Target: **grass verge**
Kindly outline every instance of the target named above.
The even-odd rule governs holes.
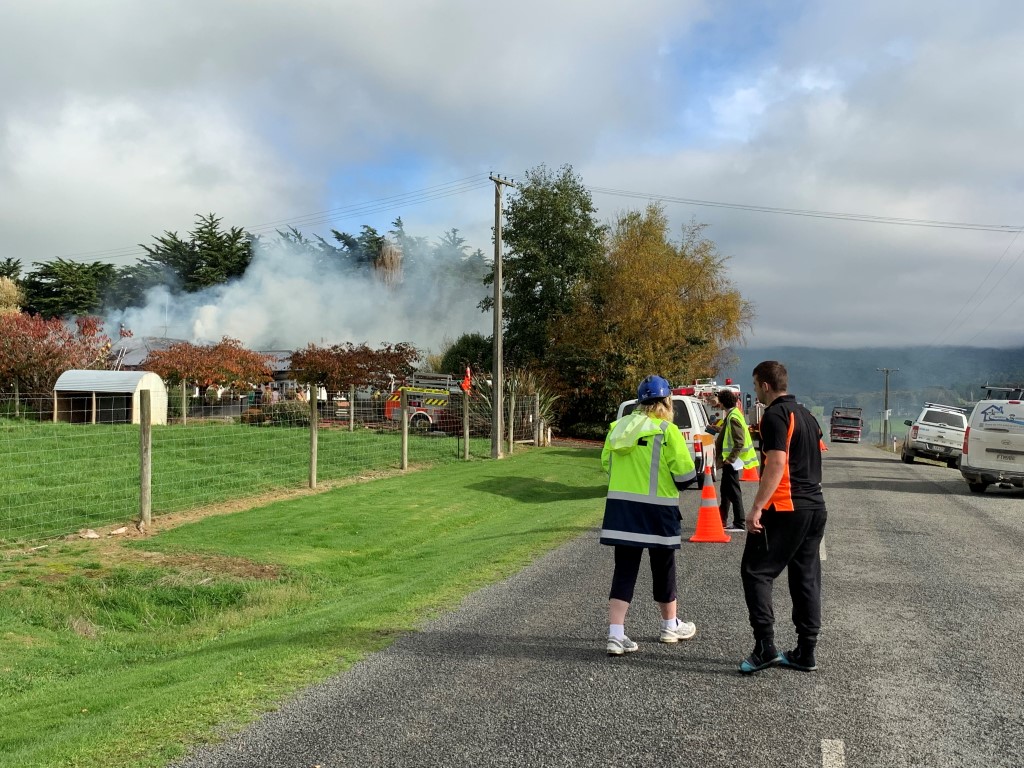
[[[62,542],[36,553],[9,553],[0,564],[0,766],[161,766],[183,754],[186,747],[240,727],[296,689],[334,674],[482,586],[513,573],[541,553],[599,524],[605,483],[594,450],[557,448],[528,450],[500,462],[473,462],[376,480],[234,514],[212,517],[137,541]]]

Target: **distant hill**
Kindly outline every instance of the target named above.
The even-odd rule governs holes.
[[[889,404],[895,418],[911,414],[926,401],[966,404],[981,397],[983,384],[1015,384],[1024,382],[1024,348],[1006,349],[949,346],[945,347],[904,347],[837,349],[796,347],[740,348],[733,350],[739,362],[718,373],[718,382],[729,376],[747,392],[751,391],[751,371],[757,363],[772,358],[786,365],[790,379],[790,390],[808,405],[819,406],[826,412],[841,403],[863,406],[867,415],[881,409],[885,375],[876,368],[900,369],[889,376]]]

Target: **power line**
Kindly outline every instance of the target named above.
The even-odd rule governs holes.
[[[722,208],[774,214],[893,225],[982,231],[1019,232],[1024,231],[1024,225],[987,224],[882,216],[867,214],[835,212],[806,209],[786,208],[705,200],[592,186],[587,188],[595,193],[705,207]]]

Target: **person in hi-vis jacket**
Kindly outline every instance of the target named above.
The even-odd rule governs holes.
[[[731,390],[723,389],[717,393],[717,398],[725,413],[721,427],[716,430],[716,461],[722,472],[720,510],[723,527],[730,532],[745,532],[744,517],[745,513],[740,482],[740,473],[745,469],[757,469],[759,463],[746,422],[741,411],[737,406],[737,394]],[[733,523],[728,525],[729,512],[732,511]]]
[[[648,376],[638,387],[636,410],[610,425],[602,452],[602,466],[610,474],[600,542],[614,547],[614,569],[608,607],[609,621],[607,654],[617,656],[638,650],[638,645],[625,635],[624,622],[633,594],[643,552],[648,550],[653,583],[653,596],[660,609],[662,619],[659,640],[668,644],[692,638],[697,633],[694,623],[680,621],[676,615],[676,569],[675,552],[681,544],[681,520],[679,510],[679,491],[697,482],[695,467],[686,442],[672,418],[671,386],[661,376]]]

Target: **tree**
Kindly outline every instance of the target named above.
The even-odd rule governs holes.
[[[493,349],[491,336],[486,337],[479,333],[468,333],[462,335],[449,346],[442,357],[438,367],[439,372],[460,375],[464,373],[466,367],[470,366],[474,371],[492,371],[492,353]]]
[[[163,268],[166,274],[176,279],[184,291],[192,292],[242,276],[253,257],[253,238],[241,228],[233,227],[225,231],[221,227],[222,219],[211,213],[205,216],[196,214],[196,226],[189,234],[189,240],[183,240],[174,232],[165,231],[164,235],[155,239],[153,246],[141,245],[148,255],[140,261],[144,264]]]
[[[270,366],[271,357],[244,348],[239,340],[225,336],[216,345],[197,345],[187,342],[174,343],[165,349],[152,351],[144,363],[145,368],[158,374],[169,384],[192,384],[202,388],[216,385],[237,390],[248,389],[255,385],[270,381],[272,377]]]
[[[49,397],[58,377],[65,371],[75,369],[105,369],[111,341],[103,332],[102,322],[96,317],[79,317],[73,325],[56,318],[46,319],[39,315],[20,312],[0,313],[0,386],[13,389],[15,396],[15,414],[19,412],[19,394],[27,392]]]
[[[0,276],[6,277],[16,282],[18,281],[21,274],[22,264],[20,260],[7,257],[0,263]]]
[[[60,258],[54,261],[34,264],[38,268],[26,276],[23,282],[26,308],[45,317],[64,317],[89,315],[100,311],[103,307],[103,298],[117,275],[114,265],[98,262],[87,263],[71,261]]]
[[[605,229],[597,222],[591,196],[570,166],[564,166],[555,174],[542,165],[527,172],[525,181],[509,199],[503,236],[507,251],[503,258],[503,305],[505,355],[510,363],[522,366],[546,362],[550,343],[549,327],[552,322],[573,314],[578,287],[592,279],[601,262]],[[480,303],[483,309],[490,309],[493,301],[489,298]],[[493,266],[484,283],[493,284]]]
[[[393,379],[404,379],[415,370],[414,365],[420,354],[419,350],[407,343],[383,344],[375,351],[364,343],[358,345],[347,343],[323,347],[311,344],[291,356],[291,366],[294,378],[301,383],[324,387],[331,392],[344,390],[348,386],[369,386],[386,391],[390,390]]]
[[[12,278],[0,275],[0,314],[14,312],[19,312],[24,302],[24,293],[18,285]]]
[[[145,303],[145,297],[148,290],[164,283],[165,272],[162,267],[150,263],[137,262],[136,264],[118,268],[104,298],[105,307],[115,309],[123,309],[128,307],[141,306]]]
[[[689,224],[680,243],[670,242],[667,221],[661,208],[653,204],[644,211],[621,214],[610,237],[607,256],[592,282],[582,287],[575,315],[562,317],[552,325],[553,346],[547,370],[559,393],[565,422],[601,423],[607,421],[617,403],[634,396],[635,385],[648,374],[658,373],[674,383],[716,374],[728,345],[741,339],[743,330],[749,326],[752,310],[726,276],[725,262],[714,243],[703,236],[703,225]]]

